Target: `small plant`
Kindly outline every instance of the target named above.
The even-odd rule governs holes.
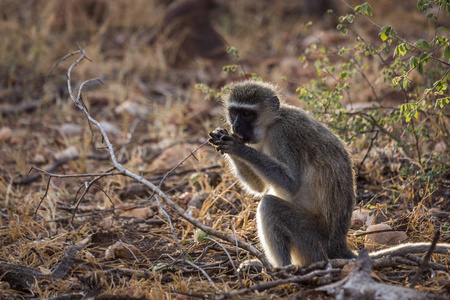
[[[445,174],[449,172],[446,162],[449,158],[450,134],[447,126],[450,116],[448,110],[450,99],[448,91],[448,81],[450,77],[450,41],[446,36],[447,28],[439,25],[438,18],[448,18],[450,14],[450,2],[446,0],[433,1],[419,0],[416,8],[422,12],[429,12],[425,17],[436,26],[427,39],[408,40],[400,36],[392,26],[379,26],[368,18],[373,14],[371,6],[367,3],[351,8],[352,12],[340,17],[337,28],[343,35],[354,34],[355,40],[352,47],[345,47],[338,50],[337,55],[344,59],[333,64],[329,58],[336,54],[335,48],[327,50],[313,45],[306,49],[299,61],[307,63],[308,57],[314,55],[318,78],[297,89],[299,99],[306,103],[307,109],[311,111],[319,118],[323,118],[346,140],[370,151],[373,145],[380,146],[395,145],[401,152],[398,156],[406,155],[410,161],[414,161],[414,167],[406,166],[403,175],[414,175],[416,184],[431,187],[430,194],[437,188],[436,182]],[[352,109],[353,104],[349,87],[355,84],[361,84],[362,79],[370,89],[374,100],[371,104],[359,109]],[[363,18],[367,19],[379,29],[379,43],[372,44],[359,34],[353,25]],[[377,86],[368,79],[370,72],[375,71],[367,64],[372,59],[377,59],[382,65],[383,85]],[[380,96],[380,90],[390,90],[400,95],[403,105],[389,105]],[[326,87],[331,77],[335,82],[334,88]],[[342,102],[345,97],[349,104],[345,107]]]

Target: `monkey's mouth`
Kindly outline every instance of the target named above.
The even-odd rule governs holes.
[[[239,138],[239,139],[244,140],[244,136],[235,132],[234,134]]]
[[[234,132],[234,135],[245,143],[252,143],[252,141],[251,137],[241,134]]]

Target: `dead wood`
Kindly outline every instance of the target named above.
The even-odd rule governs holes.
[[[64,255],[60,263],[57,267],[52,274],[53,277],[58,278],[62,278],[68,273],[72,266],[75,262],[75,255],[85,247],[91,240],[91,236],[90,236],[70,247]]]
[[[64,165],[73,160],[80,158],[79,154],[74,156],[67,157],[56,161],[45,170],[46,172],[50,173],[57,169],[59,167]],[[18,177],[13,180],[14,185],[15,184],[28,184],[33,182],[42,177],[42,173],[38,173],[27,175],[29,176],[22,177]],[[87,156],[88,159],[105,160],[109,159],[109,156],[104,156],[96,154],[91,154]]]
[[[343,299],[350,300],[364,299],[403,300],[427,299],[426,295],[413,289],[389,285],[375,281],[371,276],[372,263],[369,257],[367,249],[363,249],[359,253],[355,266],[351,273],[344,279],[328,285],[317,288],[316,290],[325,292],[329,295],[335,296],[337,300]]]
[[[26,289],[31,290],[34,283],[38,280],[42,280],[46,279],[49,280],[55,277],[50,275],[51,276],[44,275],[39,271],[30,267],[12,264],[2,261],[0,264],[0,281],[8,282],[13,289],[22,290]]]

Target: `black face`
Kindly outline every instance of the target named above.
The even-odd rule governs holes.
[[[254,128],[254,124],[257,118],[257,114],[256,111],[250,109],[242,108],[231,107],[229,110],[230,118],[232,126],[233,133],[242,139],[245,143],[249,143],[256,142],[256,140]]]

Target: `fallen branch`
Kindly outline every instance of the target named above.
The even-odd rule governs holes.
[[[435,249],[440,236],[440,231],[437,231],[429,248],[423,260],[424,261],[420,263],[420,267],[419,270],[417,270],[416,274],[412,280],[410,286],[412,288],[417,284],[426,268],[427,268],[431,258],[431,256]]]
[[[380,283],[371,278],[371,274],[372,264],[367,250],[363,249],[359,253],[355,266],[351,273],[345,278],[339,281],[316,289],[318,291],[322,291],[339,299],[354,300],[363,299],[407,300],[419,300],[426,299],[426,295],[412,289]]]
[[[47,280],[53,279],[53,276],[44,275],[38,270],[25,266],[18,265],[12,264],[6,262],[0,261],[0,281],[8,282],[13,289],[19,290],[24,289],[33,290],[33,286],[37,280],[49,279]]]
[[[33,166],[30,170],[30,173],[34,168],[40,172],[38,173],[32,174],[25,177],[18,177],[13,179],[13,184],[28,184],[42,177],[42,173],[48,175],[56,169],[61,166],[71,161],[80,158],[79,154],[74,156],[71,156],[60,159],[55,162],[49,167],[45,171]],[[89,159],[105,160],[110,158],[107,156],[102,156],[95,154],[91,154],[86,157]],[[63,175],[53,174],[52,177],[56,177],[61,178],[68,177],[71,175]],[[88,175],[83,174],[83,178],[85,175],[86,177],[90,175]],[[80,177],[82,176],[77,176]]]
[[[248,243],[236,239],[230,235],[207,226],[191,216],[173,201],[154,184],[141,176],[130,171],[117,161],[113,147],[106,132],[99,122],[91,116],[81,101],[81,93],[86,81],[81,84],[77,96],[74,96],[71,85],[71,72],[76,65],[85,58],[85,49],[81,49],[81,56],[70,66],[67,75],[67,83],[70,97],[77,106],[85,115],[87,119],[99,129],[101,134],[108,149],[112,163],[118,172],[135,180],[145,185],[159,197],[176,213],[181,217],[206,233],[231,243],[237,243],[239,247],[249,252],[262,261],[262,262],[267,268],[271,269],[272,267],[265,257],[263,253]],[[88,81],[92,81],[96,79],[91,79]]]
[[[99,79],[90,79],[81,83],[78,89],[77,95],[74,94],[71,84],[71,73],[74,67],[84,59],[86,58],[85,49],[80,49],[80,56],[69,68],[67,74],[67,84],[70,96],[75,104],[84,114],[90,123],[96,126],[100,131],[102,137],[110,156],[110,159],[114,166],[109,169],[115,169],[117,172],[94,174],[62,175],[52,174],[43,170],[36,168],[35,169],[51,177],[80,177],[97,176],[120,175],[129,177],[146,186],[152,191],[157,199],[161,199],[178,215],[196,227],[202,230],[208,235],[214,236],[232,244],[236,244],[241,248],[249,252],[261,260],[268,269],[272,268],[270,264],[265,257],[264,254],[250,244],[237,239],[233,236],[217,230],[205,225],[190,215],[173,201],[161,190],[161,186],[157,186],[142,176],[132,172],[123,166],[117,159],[113,147],[105,130],[98,121],[91,116],[82,100],[82,88],[88,83]],[[183,261],[202,272],[212,284],[212,282],[207,273],[198,266],[191,262],[185,260]],[[163,177],[161,182],[171,174],[176,169],[174,168]],[[213,284],[217,291],[221,291],[217,287]],[[188,157],[194,155],[194,150]],[[169,220],[170,223],[170,216],[167,215]],[[183,161],[177,166],[184,162]]]
[[[216,296],[214,299],[223,299],[235,297],[241,295],[255,291],[262,291],[282,285],[286,284],[297,283],[309,283],[315,280],[316,277],[320,277],[338,273],[340,272],[340,269],[332,269],[325,270],[315,270],[308,274],[304,275],[291,276],[287,278],[266,282],[260,283],[247,288],[236,290]]]
[[[61,261],[57,267],[51,275],[55,278],[63,278],[68,272],[74,263],[75,261],[75,255],[80,251],[85,248],[87,244],[91,241],[91,237],[90,236],[70,247],[64,255]]]

